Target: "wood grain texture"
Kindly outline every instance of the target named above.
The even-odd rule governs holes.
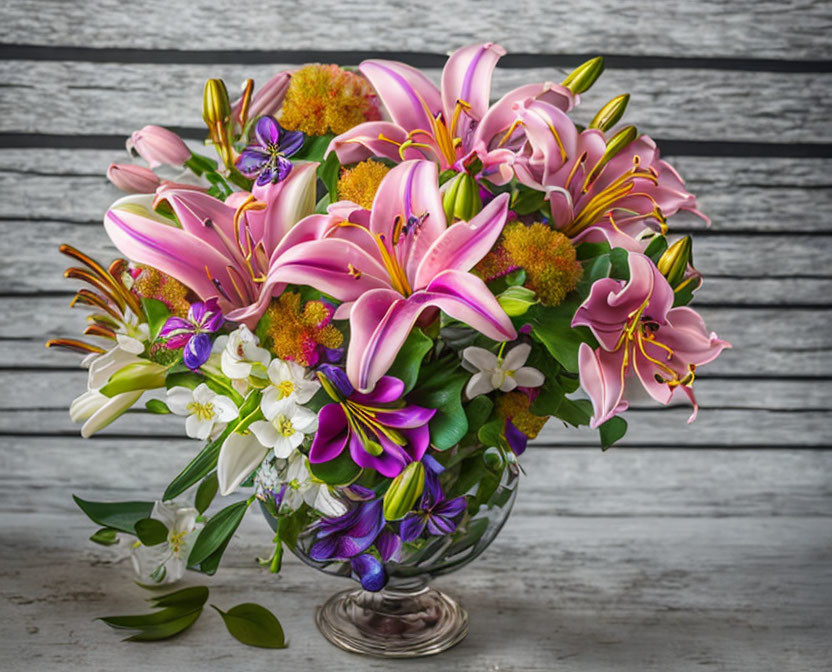
[[[572,117],[585,125],[605,102],[625,91],[632,95],[626,120],[648,134],[661,138],[774,142],[829,142],[832,136],[826,112],[832,102],[832,74],[777,73],[706,70],[608,70],[586,95]],[[0,63],[0,86],[14,93],[0,101],[0,131],[11,132],[87,134],[128,134],[152,120],[162,126],[202,128],[201,110],[203,83],[210,77],[222,77],[234,92],[248,76],[261,83],[280,70],[298,67],[283,65],[256,65],[103,64],[99,63],[10,61]],[[569,70],[557,69],[506,70],[497,68],[493,81],[492,96],[493,100],[515,87],[535,81],[561,81]],[[48,107],[54,117],[46,130],[42,118],[29,111]],[[430,69],[425,73],[438,84],[440,70]],[[795,105],[794,90],[801,90],[801,104]]]
[[[464,0],[440,6],[427,0],[352,1],[347,3],[298,3],[288,0],[247,0],[237,3],[233,12],[223,12],[210,0],[192,0],[180,3],[156,0],[126,6],[117,0],[86,0],[70,3],[53,0],[6,0],[0,15],[0,41],[55,46],[78,46],[191,49],[273,50],[277,49],[400,50],[441,53],[462,45],[490,39],[517,53],[607,53],[713,57],[726,56],[799,59],[827,58],[832,19],[828,5],[821,0],[776,1],[667,0],[658,12],[650,12],[642,2],[599,0],[589,9],[581,0],[566,0],[554,6],[545,0],[527,0],[520,6],[508,6],[503,2]]]

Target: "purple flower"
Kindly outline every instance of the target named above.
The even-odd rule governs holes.
[[[216,297],[204,302],[197,302],[192,304],[189,310],[187,318],[173,317],[168,318],[160,331],[159,336],[165,339],[165,347],[171,350],[175,349],[184,348],[183,357],[185,365],[192,370],[198,369],[210,356],[212,344],[208,334],[216,332],[224,323],[224,319],[220,311]]]
[[[402,398],[404,383],[395,377],[385,376],[379,380],[372,392],[365,394],[354,391],[346,396],[337,385],[338,378],[332,379],[326,373],[318,373],[324,388],[336,403],[326,404],[318,413],[319,426],[309,453],[310,463],[321,463],[336,459],[348,445],[352,459],[361,467],[374,469],[384,476],[395,478],[409,462],[421,460],[429,445],[430,435],[427,423],[437,411],[406,403]]]
[[[515,455],[519,456],[524,452],[527,446],[528,437],[514,425],[508,418],[505,423],[504,433],[509,447]]]
[[[287,158],[300,150],[305,140],[304,132],[284,130],[271,116],[263,116],[258,119],[255,126],[255,142],[244,149],[236,161],[236,167],[246,176],[252,178],[257,177],[256,184],[260,186],[283,181],[292,170],[292,164]]]
[[[412,541],[418,538],[426,529],[430,535],[441,536],[452,533],[456,529],[457,523],[453,520],[466,509],[466,501],[464,496],[457,497],[452,499],[446,499],[436,474],[428,469],[425,480],[425,490],[418,509],[407,514],[400,524],[400,536],[403,541]]]
[[[312,559],[320,562],[332,560],[349,561],[363,588],[372,591],[378,591],[386,585],[388,577],[383,564],[400,554],[401,539],[386,527],[383,512],[383,501],[379,498],[368,499],[369,496],[375,497],[371,491],[360,488],[351,493],[360,500],[346,513],[336,518],[322,518],[317,525],[317,534],[318,540],[311,548],[309,554]],[[380,559],[368,552],[374,544]]]

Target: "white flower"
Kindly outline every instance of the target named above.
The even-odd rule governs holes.
[[[167,405],[174,414],[187,417],[186,424],[186,433],[191,438],[204,440],[211,436],[212,431],[219,428],[238,416],[238,408],[230,398],[216,393],[209,388],[207,384],[203,383],[192,390],[186,387],[177,386],[167,390]]]
[[[483,348],[473,346],[466,348],[463,352],[463,366],[470,371],[476,371],[469,381],[466,388],[466,394],[470,399],[497,389],[503,392],[509,392],[518,386],[523,387],[538,387],[544,383],[545,379],[544,375],[535,368],[523,366],[531,351],[531,346],[527,344],[520,344],[507,353],[503,359]]]
[[[221,357],[221,368],[224,375],[234,380],[246,379],[250,376],[255,365],[261,364],[264,370],[268,366],[271,356],[267,350],[259,347],[259,339],[245,325],[241,325],[238,329],[233,332],[225,339],[216,339],[224,344]]]
[[[117,328],[116,339],[119,347],[126,352],[137,355],[142,354],[145,349],[145,343],[150,339],[150,331],[148,323],[140,322],[138,317],[127,307],[124,312],[122,324]]]
[[[313,478],[310,473],[307,464],[307,457],[296,450],[289,458],[285,476],[287,487],[284,494],[283,505],[292,510],[299,508],[303,502],[327,517],[337,517],[343,515],[348,510],[345,504],[332,494],[330,487],[326,484]]]
[[[301,405],[311,400],[320,387],[320,383],[316,380],[306,379],[306,369],[297,363],[276,358],[271,363],[268,368],[268,375],[271,385],[263,391],[263,399],[270,398],[270,403],[286,398],[291,398]]]
[[[303,441],[306,435],[314,433],[317,429],[317,415],[310,410],[297,404],[290,397],[277,400],[272,397],[268,398],[264,395],[261,400],[261,408],[266,420],[256,421],[251,424],[249,428],[264,447],[273,449],[275,456],[279,458],[288,458],[292,453]]]
[[[166,541],[154,546],[145,546],[139,543],[134,547],[131,558],[139,582],[145,584],[171,584],[181,579],[187,566],[187,560],[201,524],[196,523],[198,511],[188,504],[180,502],[168,502],[156,501],[150,517],[160,521],[168,528],[168,535]]]
[[[217,464],[217,475],[220,494],[225,497],[235,491],[246,478],[266,457],[268,450],[250,430],[239,433],[235,431],[230,434],[221,447]]]

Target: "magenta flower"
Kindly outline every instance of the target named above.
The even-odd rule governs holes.
[[[224,202],[202,192],[189,189],[166,189],[154,196],[130,196],[117,201],[107,212],[104,223],[106,231],[118,249],[133,262],[154,267],[189,287],[204,301],[216,297],[221,311],[232,321],[245,321],[252,329],[271,298],[270,292],[261,299],[271,254],[289,230],[302,218],[314,210],[317,163],[297,165],[289,177],[281,183],[254,187],[252,193],[236,192]],[[155,211],[157,207],[166,207],[176,216],[179,226]]]
[[[334,316],[339,319],[349,317],[351,330],[346,369],[353,386],[366,393],[386,373],[415,323],[425,311],[439,309],[497,341],[511,340],[517,336],[513,324],[482,280],[468,272],[490,250],[502,231],[507,214],[508,194],[501,194],[468,222],[463,221],[447,226],[438,184],[437,166],[430,161],[408,161],[394,168],[383,180],[376,195],[371,214],[347,202],[331,206],[329,215],[310,216],[296,226],[275,252],[264,291],[279,292],[284,283],[307,284],[343,302]]]
[[[608,278],[595,281],[586,300],[577,310],[571,326],[588,326],[601,346],[594,350],[584,342],[579,349],[579,369],[581,385],[591,399],[594,411],[591,426],[596,427],[626,409],[628,404],[624,397],[627,378],[634,373],[649,394],[658,402],[667,405],[680,388],[695,406],[688,423],[695,419],[698,408],[692,389],[696,368],[713,360],[730,344],[707,332],[702,318],[692,309],[685,307],[673,308],[674,291],[649,258],[641,254],[630,252],[629,257],[630,280],[626,282]]]
[[[483,161],[483,174],[493,174],[492,180],[503,184],[512,178],[510,166],[513,155],[510,141],[515,120],[512,109],[518,102],[530,98],[541,98],[568,111],[578,98],[565,87],[551,83],[526,85],[507,94],[493,106],[489,106],[492,73],[498,61],[506,52],[500,45],[486,43],[464,47],[452,53],[443,70],[441,91],[420,71],[402,63],[383,60],[366,60],[358,68],[371,83],[387,110],[391,121],[366,122],[333,139],[329,149],[336,152],[341,163],[352,163],[372,156],[383,157],[398,162],[409,159],[426,158],[437,161],[443,171],[452,168],[460,170],[474,152]]]
[[[696,198],[685,189],[683,181],[671,166],[659,158],[659,152],[653,140],[645,135],[640,136],[607,161],[603,162],[608,140],[600,130],[590,129],[579,133],[574,124],[561,109],[542,100],[528,100],[515,108],[517,123],[522,130],[524,145],[514,161],[514,168],[518,179],[528,186],[547,193],[554,225],[575,240],[603,241],[638,252],[643,251],[645,244],[637,238],[647,229],[664,231],[666,219],[681,210],[687,210],[708,221],[696,208]]]
[[[326,376],[320,376],[325,388],[336,402],[324,406],[318,413],[318,429],[309,452],[309,460],[313,463],[327,462],[336,458],[348,447],[352,458],[361,468],[371,468],[388,477],[396,477],[411,461],[419,461],[427,449],[430,439],[427,423],[437,411],[408,404],[402,399],[405,384],[397,378],[386,376],[380,379],[370,394],[355,392],[345,397],[333,387]]]
[[[236,166],[241,173],[250,178],[256,178],[256,185],[262,187],[269,183],[278,183],[287,178],[292,169],[293,165],[287,158],[298,152],[304,144],[305,134],[300,131],[289,131],[282,128],[271,116],[263,116],[258,119],[255,126],[255,142],[244,149],[236,161]]]
[[[219,308],[217,300],[212,298],[205,302],[196,302],[191,305],[186,319],[175,316],[168,318],[159,333],[159,337],[165,339],[165,347],[172,350],[183,348],[183,360],[188,369],[195,370],[207,361],[211,353],[212,343],[208,334],[213,333],[222,327],[224,320]]]
[[[147,162],[152,170],[161,165],[181,166],[191,158],[191,153],[181,138],[174,132],[162,127],[154,125],[147,125],[138,131],[134,132],[126,142],[128,152],[137,154]]]

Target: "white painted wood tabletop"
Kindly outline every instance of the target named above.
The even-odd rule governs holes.
[[[832,9],[822,0],[633,0],[484,2],[373,1],[255,2],[74,0],[4,0],[0,19],[0,421],[0,670],[424,670],[829,670],[832,666],[832,268]],[[126,549],[97,547],[86,540],[94,528],[72,504],[71,492],[93,499],[148,499],[157,495],[194,449],[165,418],[132,412],[93,440],[81,440],[65,409],[85,381],[74,357],[42,348],[46,338],[76,334],[83,317],[66,309],[71,290],[57,246],[64,241],[105,259],[114,254],[99,222],[116,193],[103,178],[106,165],[120,159],[124,136],[148,122],[171,126],[193,140],[200,138],[201,88],[206,77],[222,76],[233,87],[248,75],[260,82],[284,66],[316,61],[352,64],[383,51],[438,75],[447,50],[481,40],[500,41],[509,51],[495,77],[495,96],[520,82],[558,78],[588,55],[607,55],[608,71],[585,99],[584,116],[620,91],[633,93],[627,120],[654,136],[714,221],[709,231],[690,218],[672,221],[674,231],[694,232],[695,263],[707,276],[696,303],[710,326],[734,345],[696,381],[703,410],[694,426],[686,426],[687,409],[635,404],[629,415],[631,430],[621,447],[601,454],[594,433],[550,426],[523,458],[527,472],[510,523],[488,552],[469,567],[436,583],[462,600],[471,613],[471,632],[463,644],[435,659],[391,663],[354,657],[327,644],[313,626],[314,607],[345,584],[289,560],[279,578],[260,571],[254,559],[270,550],[266,523],[253,516],[244,523],[214,579],[190,578],[211,588],[211,601],[224,609],[244,601],[259,601],[280,616],[291,648],[274,652],[244,647],[229,636],[213,610],[177,639],[155,645],[127,644],[94,617],[142,611],[145,592],[133,584]]]

